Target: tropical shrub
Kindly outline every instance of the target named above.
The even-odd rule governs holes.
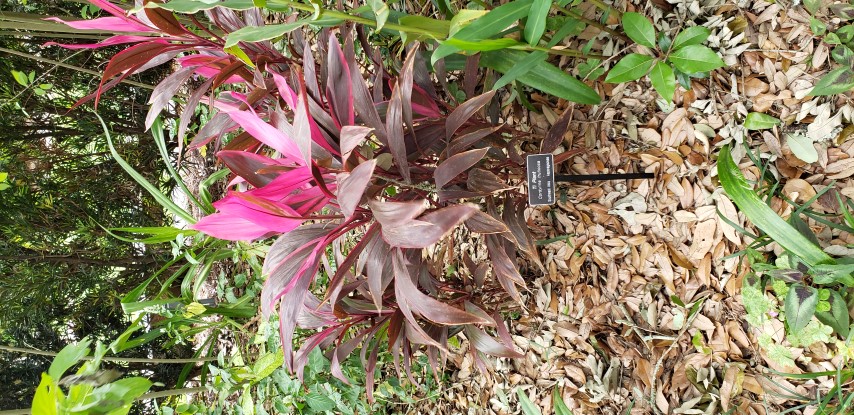
[[[249,35],[233,48],[213,30],[193,19],[210,37],[206,39],[183,26],[165,9],[146,7],[130,15],[105,1],[92,1],[114,16],[82,22],[67,22],[75,28],[124,28],[160,36],[118,35],[98,44],[71,47],[97,47],[121,43],[137,43],[116,55],[107,66],[100,88],[89,97],[98,100],[101,92],[135,72],[176,57],[182,67],[159,84],[153,94],[147,124],[153,126],[160,111],[184,83],[195,75],[208,79],[185,101],[188,108],[207,102],[216,112],[197,134],[189,147],[214,146],[219,160],[234,173],[227,196],[212,205],[217,211],[192,224],[191,228],[224,240],[257,240],[280,235],[267,254],[262,271],[268,277],[260,296],[263,314],[278,313],[285,365],[300,376],[314,348],[328,348],[332,374],[347,382],[339,364],[361,344],[361,356],[368,373],[373,373],[381,348],[390,349],[395,367],[409,375],[413,354],[424,349],[434,370],[450,336],[464,331],[478,367],[487,368],[483,355],[519,357],[500,315],[508,297],[520,303],[524,281],[515,263],[517,249],[542,268],[523,215],[524,199],[517,190],[523,158],[516,146],[519,134],[504,126],[494,126],[475,115],[492,100],[495,92],[486,92],[456,106],[443,102],[433,87],[418,45],[410,46],[399,71],[374,64],[372,72],[358,60],[351,27],[319,31],[313,45],[295,31],[286,57],[265,40],[254,43]],[[257,9],[247,10],[242,17],[228,8],[210,8],[204,12],[219,32],[233,33],[262,21]],[[295,353],[292,348],[295,328],[317,330]],[[244,87],[244,91],[224,91],[203,101],[206,92],[230,83]],[[475,234],[481,246],[459,246],[456,235]],[[179,138],[188,125],[186,112],[178,124]],[[374,378],[368,375],[366,386],[370,395]],[[374,53],[362,44],[362,54],[370,56]]]

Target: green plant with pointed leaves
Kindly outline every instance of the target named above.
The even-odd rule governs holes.
[[[803,5],[810,14],[810,28],[814,35],[821,37],[823,42],[831,48],[830,56],[839,66],[820,78],[809,94],[813,96],[823,96],[841,94],[851,91],[854,87],[854,5],[846,3],[840,3],[825,5],[821,0],[807,0]],[[830,26],[824,21],[839,19],[843,22],[836,27]]]
[[[710,35],[709,29],[699,26],[695,26],[684,29],[672,39],[665,33],[657,33],[651,22],[643,14],[628,12],[622,15],[622,25],[626,35],[643,48],[639,52],[625,55],[609,72],[604,81],[612,83],[620,83],[632,81],[648,76],[653,87],[667,102],[671,102],[677,83],[687,89],[691,88],[690,79],[707,77],[709,72],[725,66],[720,57],[709,47],[702,45]]]
[[[749,325],[765,331],[771,318],[785,321],[786,339],[792,347],[805,347],[817,342],[834,343],[842,350],[842,340],[832,340],[834,333],[844,339],[849,337],[851,322],[848,305],[854,281],[854,259],[833,257],[824,252],[817,237],[802,216],[833,228],[846,232],[854,231],[854,217],[850,213],[853,203],[836,194],[843,215],[837,223],[830,220],[827,216],[808,209],[811,203],[834,187],[829,186],[801,206],[776,193],[780,183],[760,187],[759,192],[747,181],[733,158],[729,147],[725,146],[720,153],[718,161],[718,174],[722,186],[730,198],[763,234],[753,235],[727,219],[721,218],[755,240],[743,253],[751,266],[752,272],[746,279],[741,293]],[[792,351],[784,344],[776,343],[772,338],[773,333],[764,332],[759,335],[760,344],[770,358],[785,366],[795,367]],[[795,208],[789,219],[783,219],[769,206],[773,198],[779,196]],[[773,242],[783,247],[783,254],[771,259],[756,250]],[[763,165],[759,177],[764,181],[773,177]],[[756,164],[761,166],[756,157],[749,154]]]

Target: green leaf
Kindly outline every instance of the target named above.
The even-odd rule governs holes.
[[[537,46],[545,30],[549,12],[552,2],[551,0],[533,0],[530,9],[524,31],[524,39],[531,45]]]
[[[401,25],[425,30],[436,33],[442,36],[447,36],[450,29],[450,22],[446,20],[440,20],[422,16],[412,15],[408,15],[399,18],[397,22]],[[428,39],[431,37],[429,36],[425,35],[420,38]],[[411,35],[410,38],[414,38]]]
[[[781,218],[766,204],[762,201],[754,190],[747,182],[732,157],[729,147],[725,146],[721,149],[718,160],[718,175],[722,186],[731,199],[747,217],[756,226],[767,234],[782,247],[801,259],[809,266],[815,266],[821,264],[834,264],[833,259],[812,243]]]
[[[527,396],[521,389],[517,389],[517,398],[518,396],[520,406],[524,415],[542,415],[542,414],[538,407],[533,404]]]
[[[804,0],[803,3],[804,8],[811,14],[815,14],[819,9],[821,6],[821,0]]]
[[[258,42],[273,39],[281,36],[303,26],[310,22],[307,20],[301,20],[291,23],[268,25],[259,27],[253,26],[247,26],[237,30],[228,34],[224,47],[228,48],[236,45],[240,42]]]
[[[758,130],[769,129],[780,124],[781,122],[780,120],[772,116],[763,113],[751,112],[747,116],[744,123],[744,127],[749,130]]]
[[[495,8],[480,18],[476,19],[470,24],[458,31],[453,37],[462,40],[471,41],[475,41],[489,38],[501,32],[513,23],[527,15],[533,0],[517,0]],[[441,44],[433,53],[431,57],[431,64],[434,66],[436,61],[449,55],[458,52],[459,49],[449,44]]]
[[[798,284],[791,286],[784,303],[784,308],[786,315],[786,320],[790,332],[796,332],[805,328],[812,318],[815,312],[818,301],[818,293],[814,288]]]
[[[584,104],[596,104],[600,102],[600,97],[596,91],[564,71],[545,61],[539,61],[533,69],[518,77],[518,81],[541,91],[569,101]],[[528,53],[521,51],[506,49],[495,52],[485,52],[481,54],[480,65],[505,74],[528,57]]]
[[[649,75],[653,88],[669,103],[671,103],[676,87],[676,79],[673,71],[670,66],[663,62],[658,62],[652,69]]]
[[[37,388],[32,403],[32,413],[43,415],[58,415],[60,408],[64,407],[65,396],[62,392],[60,388],[48,374],[42,373],[40,383]]]
[[[849,287],[854,286],[854,265],[850,264],[819,264],[812,268],[811,273],[814,283],[820,285],[841,283]]]
[[[91,343],[91,341],[85,338],[76,344],[70,344],[64,347],[57,355],[54,359],[48,371],[48,375],[53,379],[60,379],[67,370],[76,364],[89,353],[90,349],[88,347]]]
[[[809,95],[814,96],[822,96],[839,94],[848,92],[854,88],[854,71],[847,67],[840,67],[824,75],[810,92]]]
[[[309,407],[315,411],[320,412],[329,411],[335,408],[335,402],[327,396],[323,394],[316,392],[310,392],[305,396],[305,400]]]
[[[208,10],[216,7],[220,7],[235,10],[247,10],[256,7],[253,0],[227,0],[223,1],[213,0],[171,0],[166,3],[147,2],[145,7],[156,7],[180,13],[193,14],[203,10]]]
[[[280,349],[274,353],[267,353],[261,356],[254,364],[252,370],[255,376],[253,382],[257,382],[271,375],[274,371],[282,366],[284,362],[284,358],[282,349]]]
[[[465,27],[467,23],[479,18],[488,13],[488,10],[482,10],[462,9],[451,19],[449,31],[449,35],[453,36],[460,30]]]
[[[552,395],[553,395],[553,399],[554,415],[573,415],[573,413],[566,404],[560,395],[559,387],[554,387]]]
[[[825,23],[815,18],[811,17],[810,20],[810,28],[815,36],[823,36],[826,32],[827,28]]]
[[[806,347],[817,342],[826,343],[830,342],[830,337],[834,330],[829,326],[815,320],[810,320],[806,327],[796,331],[790,331],[786,337],[787,340],[795,347]]]
[[[818,161],[818,154],[813,144],[813,140],[804,134],[800,133],[792,133],[790,134],[786,134],[786,140],[793,154],[799,159],[807,163],[813,163]]]
[[[615,83],[621,83],[636,80],[646,75],[655,63],[655,59],[651,56],[633,53],[622,58],[608,73],[604,82]]]
[[[655,48],[655,30],[652,24],[647,17],[641,14],[633,12],[628,12],[623,14],[622,23],[624,30],[627,36],[637,43],[651,48]]]
[[[847,305],[845,301],[837,290],[830,290],[830,296],[827,301],[830,303],[830,311],[821,312],[815,313],[818,320],[834,329],[834,331],[844,338],[848,337],[850,326],[850,318]]]
[[[179,206],[167,195],[161,192],[159,188],[150,183],[126,161],[121,156],[115,148],[113,144],[112,139],[106,124],[100,116],[96,113],[95,115],[100,122],[107,140],[108,147],[113,157],[116,161],[137,183],[151,194],[160,205],[185,221],[190,224],[196,223],[196,219],[188,212]]]
[[[388,19],[390,11],[386,3],[381,0],[367,0],[367,2],[371,8],[375,15],[377,25],[375,30],[380,32]]]
[[[548,55],[546,51],[537,51],[531,53],[525,58],[512,67],[511,70],[501,76],[495,83],[491,89],[496,90],[512,82],[522,75],[527,73],[532,69],[540,62],[545,60]],[[581,22],[575,19],[567,18],[562,27],[556,31],[546,47],[551,48],[572,33],[581,28]]]
[[[461,50],[468,51],[491,51],[505,49],[512,46],[522,45],[521,43],[511,38],[489,39],[474,41],[467,41],[454,38],[451,38],[441,42],[443,44],[449,44]]]
[[[26,74],[22,72],[15,70],[11,70],[11,73],[16,82],[25,87],[29,85],[29,80]]]
[[[680,32],[673,41],[672,48],[675,50],[688,46],[701,44],[708,39],[711,33],[709,29],[701,26],[692,26]]]
[[[683,72],[691,74],[693,73],[708,72],[726,65],[715,52],[706,46],[698,45],[690,45],[681,48],[670,54],[669,59],[677,69]]]

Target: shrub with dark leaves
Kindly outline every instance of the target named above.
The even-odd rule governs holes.
[[[507,127],[491,125],[477,115],[494,97],[491,91],[452,107],[440,100],[417,46],[411,47],[396,74],[374,64],[362,66],[356,57],[352,28],[322,29],[312,45],[296,32],[289,44],[294,58],[286,58],[267,42],[239,44],[242,58],[222,53],[223,42],[213,37],[204,39],[183,28],[169,12],[152,15],[146,7],[147,23],[94,2],[119,17],[164,35],[156,39],[123,37],[109,42],[138,42],[111,60],[104,77],[119,79],[162,60],[177,58],[183,67],[162,82],[152,96],[152,121],[184,82],[197,74],[209,79],[191,96],[190,105],[211,103],[217,112],[200,130],[190,146],[213,145],[219,158],[234,174],[229,193],[215,204],[217,212],[201,219],[192,227],[216,238],[247,241],[276,237],[263,265],[267,280],[262,295],[263,314],[278,313],[287,367],[300,375],[311,351],[320,346],[329,352],[333,374],[347,381],[338,364],[359,347],[368,374],[373,374],[381,348],[389,348],[398,370],[413,379],[409,364],[414,353],[424,351],[435,369],[439,367],[451,337],[463,331],[478,366],[487,370],[485,355],[519,358],[500,313],[514,302],[520,303],[524,281],[517,268],[517,252],[524,253],[535,266],[543,267],[523,217],[524,199],[517,190],[523,156],[516,151],[516,133]],[[213,9],[205,12],[226,33],[261,22],[253,10],[240,19],[235,11]],[[201,97],[210,89],[230,81],[244,84],[243,92],[223,91],[208,100]],[[292,346],[296,327],[317,330],[294,353]],[[374,376],[367,376],[369,396]]]

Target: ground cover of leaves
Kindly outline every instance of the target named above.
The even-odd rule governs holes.
[[[781,367],[758,347],[758,332],[745,323],[740,291],[747,271],[732,255],[752,241],[722,220],[718,211],[734,223],[754,231],[723,193],[716,176],[717,151],[725,144],[735,143],[734,156],[750,180],[759,171],[744,155],[743,141],[771,162],[771,169],[785,184],[783,194],[802,203],[830,184],[847,196],[854,196],[854,141],[846,140],[853,113],[850,97],[816,98],[806,94],[830,68],[828,47],[810,32],[808,12],[791,4],[760,1],[655,1],[625,8],[651,17],[657,29],[673,33],[683,25],[701,24],[713,31],[709,45],[720,52],[728,66],[712,73],[710,79],[696,80],[690,92],[679,87],[673,108],[668,108],[645,80],[617,85],[589,81],[605,98],[597,107],[573,105],[534,94],[530,100],[541,113],[525,111],[511,104],[503,115],[506,121],[531,130],[531,140],[522,150],[535,153],[544,135],[564,111],[572,111],[570,126],[555,154],[576,149],[579,153],[561,164],[557,172],[574,174],[628,171],[654,172],[656,179],[564,186],[555,206],[528,209],[528,223],[540,245],[546,273],[529,267],[527,306],[510,326],[516,345],[527,354],[524,359],[498,361],[491,376],[483,374],[464,353],[466,341],[450,359],[450,380],[439,392],[439,400],[423,400],[411,413],[521,414],[516,392],[520,388],[545,414],[552,413],[552,393],[556,389],[575,414],[720,413],[769,414],[800,404],[788,395],[815,396],[833,386],[830,376],[802,382],[773,375],[769,369],[794,373],[835,370],[841,361],[833,347],[821,342],[795,350],[796,367]],[[801,132],[813,142],[820,158],[809,165],[793,155],[784,137],[791,132]],[[757,132],[740,127],[748,112],[762,112],[782,119],[784,127]],[[607,55],[636,48],[590,27],[580,41],[595,37]],[[825,245],[842,252],[853,237],[810,223]],[[830,213],[839,212],[835,199],[821,197],[813,207]],[[690,317],[690,306],[701,301],[699,312]],[[778,199],[773,206],[784,216],[788,214]],[[773,340],[782,341],[783,329],[780,325]],[[815,413],[815,408],[805,407],[794,413]],[[566,60],[562,64],[571,72],[574,64]],[[565,45],[580,50],[580,42]]]

